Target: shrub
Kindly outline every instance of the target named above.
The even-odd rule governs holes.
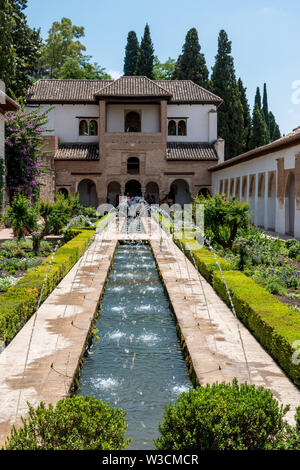
[[[26,420],[22,419],[23,426],[17,430],[13,428],[12,432],[6,443],[5,450],[125,450],[130,441],[125,435],[126,428],[125,413],[120,409],[115,409],[93,397],[76,396],[71,398],[66,398],[59,401],[55,408],[50,404],[48,409],[43,402],[35,409],[29,405],[29,416]]]
[[[192,451],[215,450],[250,450],[259,449],[263,450],[276,448],[277,443],[281,440],[286,428],[284,417],[289,408],[280,406],[270,391],[261,387],[245,384],[239,385],[235,379],[232,384],[218,383],[197,388],[186,393],[181,394],[175,404],[170,404],[166,407],[163,422],[159,424],[160,437],[154,443],[158,450],[177,450]]]
[[[288,254],[289,258],[296,259],[300,254],[300,242],[294,239],[291,239],[286,241],[286,247],[288,250]]]
[[[298,385],[300,385],[300,366],[293,363],[292,357],[294,352],[293,343],[300,339],[300,317],[298,312],[278,300],[271,294],[245,275],[237,271],[225,271],[223,274],[230,292],[237,315],[266,349],[278,362],[285,371],[293,380]],[[228,296],[223,280],[220,273],[214,272],[213,287],[223,300],[230,306]]]

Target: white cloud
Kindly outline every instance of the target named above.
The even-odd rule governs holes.
[[[113,79],[115,80],[121,77],[122,74],[118,71],[115,71],[112,70],[108,71],[108,73],[112,78]]]

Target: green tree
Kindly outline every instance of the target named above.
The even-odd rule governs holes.
[[[28,26],[26,17],[24,11],[27,6],[27,0],[0,0],[0,78],[5,82],[7,90],[11,89],[14,95],[18,97],[24,96],[33,78],[37,77],[42,44],[39,30],[32,29]]]
[[[84,27],[73,25],[71,20],[67,18],[62,18],[61,22],[54,22],[48,33],[48,37],[42,51],[42,58],[41,58],[43,70],[43,76],[51,78],[59,78],[61,70],[66,61],[72,58],[78,61],[82,61],[83,53],[86,49],[84,45],[78,40],[84,36]]]
[[[245,145],[244,118],[243,116],[244,112],[241,100],[241,96],[235,74],[234,63],[231,53],[232,49],[231,44],[225,31],[221,30],[219,34],[218,43],[218,51],[216,57],[216,61],[212,71],[211,83],[212,91],[217,95],[221,97],[224,101],[218,112],[218,132],[219,136],[225,139],[225,159],[229,159],[243,152]]]
[[[238,86],[240,94],[240,97],[243,108],[244,130],[244,147],[243,151],[248,151],[249,149],[249,145],[251,129],[251,119],[250,108],[247,97],[246,92],[247,89],[244,87],[241,78],[239,78],[238,82]]]
[[[263,106],[262,108],[266,124],[269,131],[270,132],[269,114],[268,103],[267,88],[266,83],[264,83],[263,98]]]
[[[135,75],[148,77],[149,79],[153,79],[154,52],[153,44],[151,38],[149,25],[146,24],[143,37],[141,41],[140,50],[138,55],[137,66]]]
[[[171,80],[174,72],[175,66],[175,60],[169,57],[167,61],[163,63],[160,62],[157,56],[154,57],[153,78],[156,80]]]
[[[96,63],[93,64],[89,62],[90,56],[84,56],[81,58],[75,58],[71,57],[67,58],[61,68],[59,75],[60,79],[98,79],[102,80],[111,79],[110,75],[106,73],[105,69]]]
[[[207,88],[208,84],[208,79],[209,73],[206,64],[205,58],[203,53],[201,53],[201,47],[199,41],[198,34],[196,28],[191,28],[188,32],[185,39],[185,42],[182,49],[182,53],[179,57],[175,65],[173,76],[174,79],[183,80],[191,80],[202,87]]]
[[[131,30],[128,34],[126,47],[125,51],[124,66],[124,75],[127,76],[132,76],[136,74],[137,66],[137,62],[140,48],[138,40],[135,32]]]
[[[264,145],[269,142],[269,132],[265,121],[264,116],[262,109],[260,109],[258,104],[256,103],[254,108],[252,120],[252,126],[250,140],[250,150]]]
[[[270,111],[269,114],[269,120],[270,138],[271,142],[281,138],[281,133],[278,125],[275,118],[274,114]]]
[[[261,98],[260,88],[258,86],[256,90],[255,101],[255,107],[256,105],[260,108],[258,109],[262,109],[262,105]]]

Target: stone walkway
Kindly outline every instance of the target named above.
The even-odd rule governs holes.
[[[212,383],[216,381],[230,381],[236,376],[240,382],[246,381],[269,388],[282,404],[291,404],[292,408],[287,419],[293,424],[295,406],[300,406],[300,392],[244,326],[235,318],[230,310],[173,242],[158,226],[152,219],[141,219],[146,233],[130,234],[118,234],[117,227],[113,222],[102,234],[97,235],[95,241],[63,280],[0,356],[0,446],[14,424],[19,426],[21,416],[26,416],[27,412],[26,402],[36,405],[42,401],[55,404],[61,398],[68,395],[86,346],[87,339],[118,240],[148,240],[151,245],[191,359],[200,384]],[[29,349],[29,353],[25,370],[26,353]],[[245,359],[242,343],[246,352]],[[249,372],[246,363],[246,357],[249,367]]]

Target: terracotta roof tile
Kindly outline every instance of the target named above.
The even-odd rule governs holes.
[[[71,80],[41,79],[36,82],[29,88],[27,97],[26,99],[28,103],[33,102],[70,102],[96,102],[94,94],[102,87],[114,81],[108,80]]]
[[[170,97],[171,93],[164,89],[162,85],[160,85],[144,76],[123,76],[118,79],[102,88],[99,92],[96,93],[97,96],[128,96],[132,97],[139,96],[155,96]]]
[[[195,143],[167,142],[167,152],[166,159],[169,161],[192,160],[197,160],[195,161],[204,160],[219,160],[214,146],[208,143]]]
[[[171,102],[193,102],[214,103],[219,106],[223,101],[221,98],[196,84],[190,80],[166,80],[164,81],[155,81],[162,86],[171,93],[172,97]]]
[[[74,144],[68,143],[70,144],[60,144],[59,147],[54,156],[55,160],[99,160],[99,148],[98,144]]]

